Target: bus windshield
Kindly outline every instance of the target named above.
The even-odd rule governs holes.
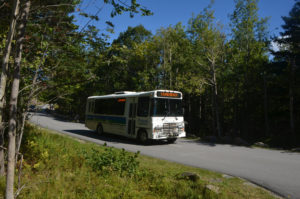
[[[151,112],[151,116],[163,117],[170,116],[183,116],[182,101],[183,100],[177,99],[172,99],[154,98],[156,99],[152,99]]]

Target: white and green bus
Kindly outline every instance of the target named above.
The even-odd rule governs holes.
[[[156,140],[166,140],[171,143],[176,141],[177,138],[181,137],[185,137],[184,121],[182,103],[182,93],[177,91],[163,90],[153,90],[155,91],[137,92],[129,92],[127,91],[117,92],[113,94],[100,96],[90,96],[87,100],[85,126],[91,130],[95,130],[98,134],[109,133],[137,139],[144,143],[149,139]]]

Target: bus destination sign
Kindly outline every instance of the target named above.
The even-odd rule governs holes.
[[[181,98],[181,94],[179,93],[170,92],[166,92],[158,91],[157,93],[157,97],[162,97],[177,98]]]
[[[126,99],[124,98],[120,98],[119,97],[118,102],[126,102]]]

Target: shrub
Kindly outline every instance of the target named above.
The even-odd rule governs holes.
[[[91,165],[92,169],[95,171],[101,171],[101,174],[107,174],[111,172],[115,172],[122,176],[126,175],[131,176],[136,175],[138,170],[139,165],[139,161],[137,160],[139,153],[139,151],[131,156],[131,153],[127,152],[123,149],[121,151],[119,150],[114,149],[110,147],[106,147],[103,152],[99,151],[99,149],[93,148],[92,147],[92,152],[88,153],[85,153],[85,157],[87,161],[87,163]]]

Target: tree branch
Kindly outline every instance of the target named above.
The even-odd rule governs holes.
[[[75,5],[71,4],[55,4],[57,5],[53,5],[41,6],[34,9],[31,9],[31,11],[35,11],[41,9],[47,9],[53,7],[67,6],[71,6],[75,7]]]
[[[92,20],[95,20],[91,18],[90,19],[82,28],[79,32],[79,34],[82,33],[82,32],[88,25]],[[99,8],[98,9],[96,13],[95,14],[96,16],[101,12],[104,7],[104,3],[103,6]]]

